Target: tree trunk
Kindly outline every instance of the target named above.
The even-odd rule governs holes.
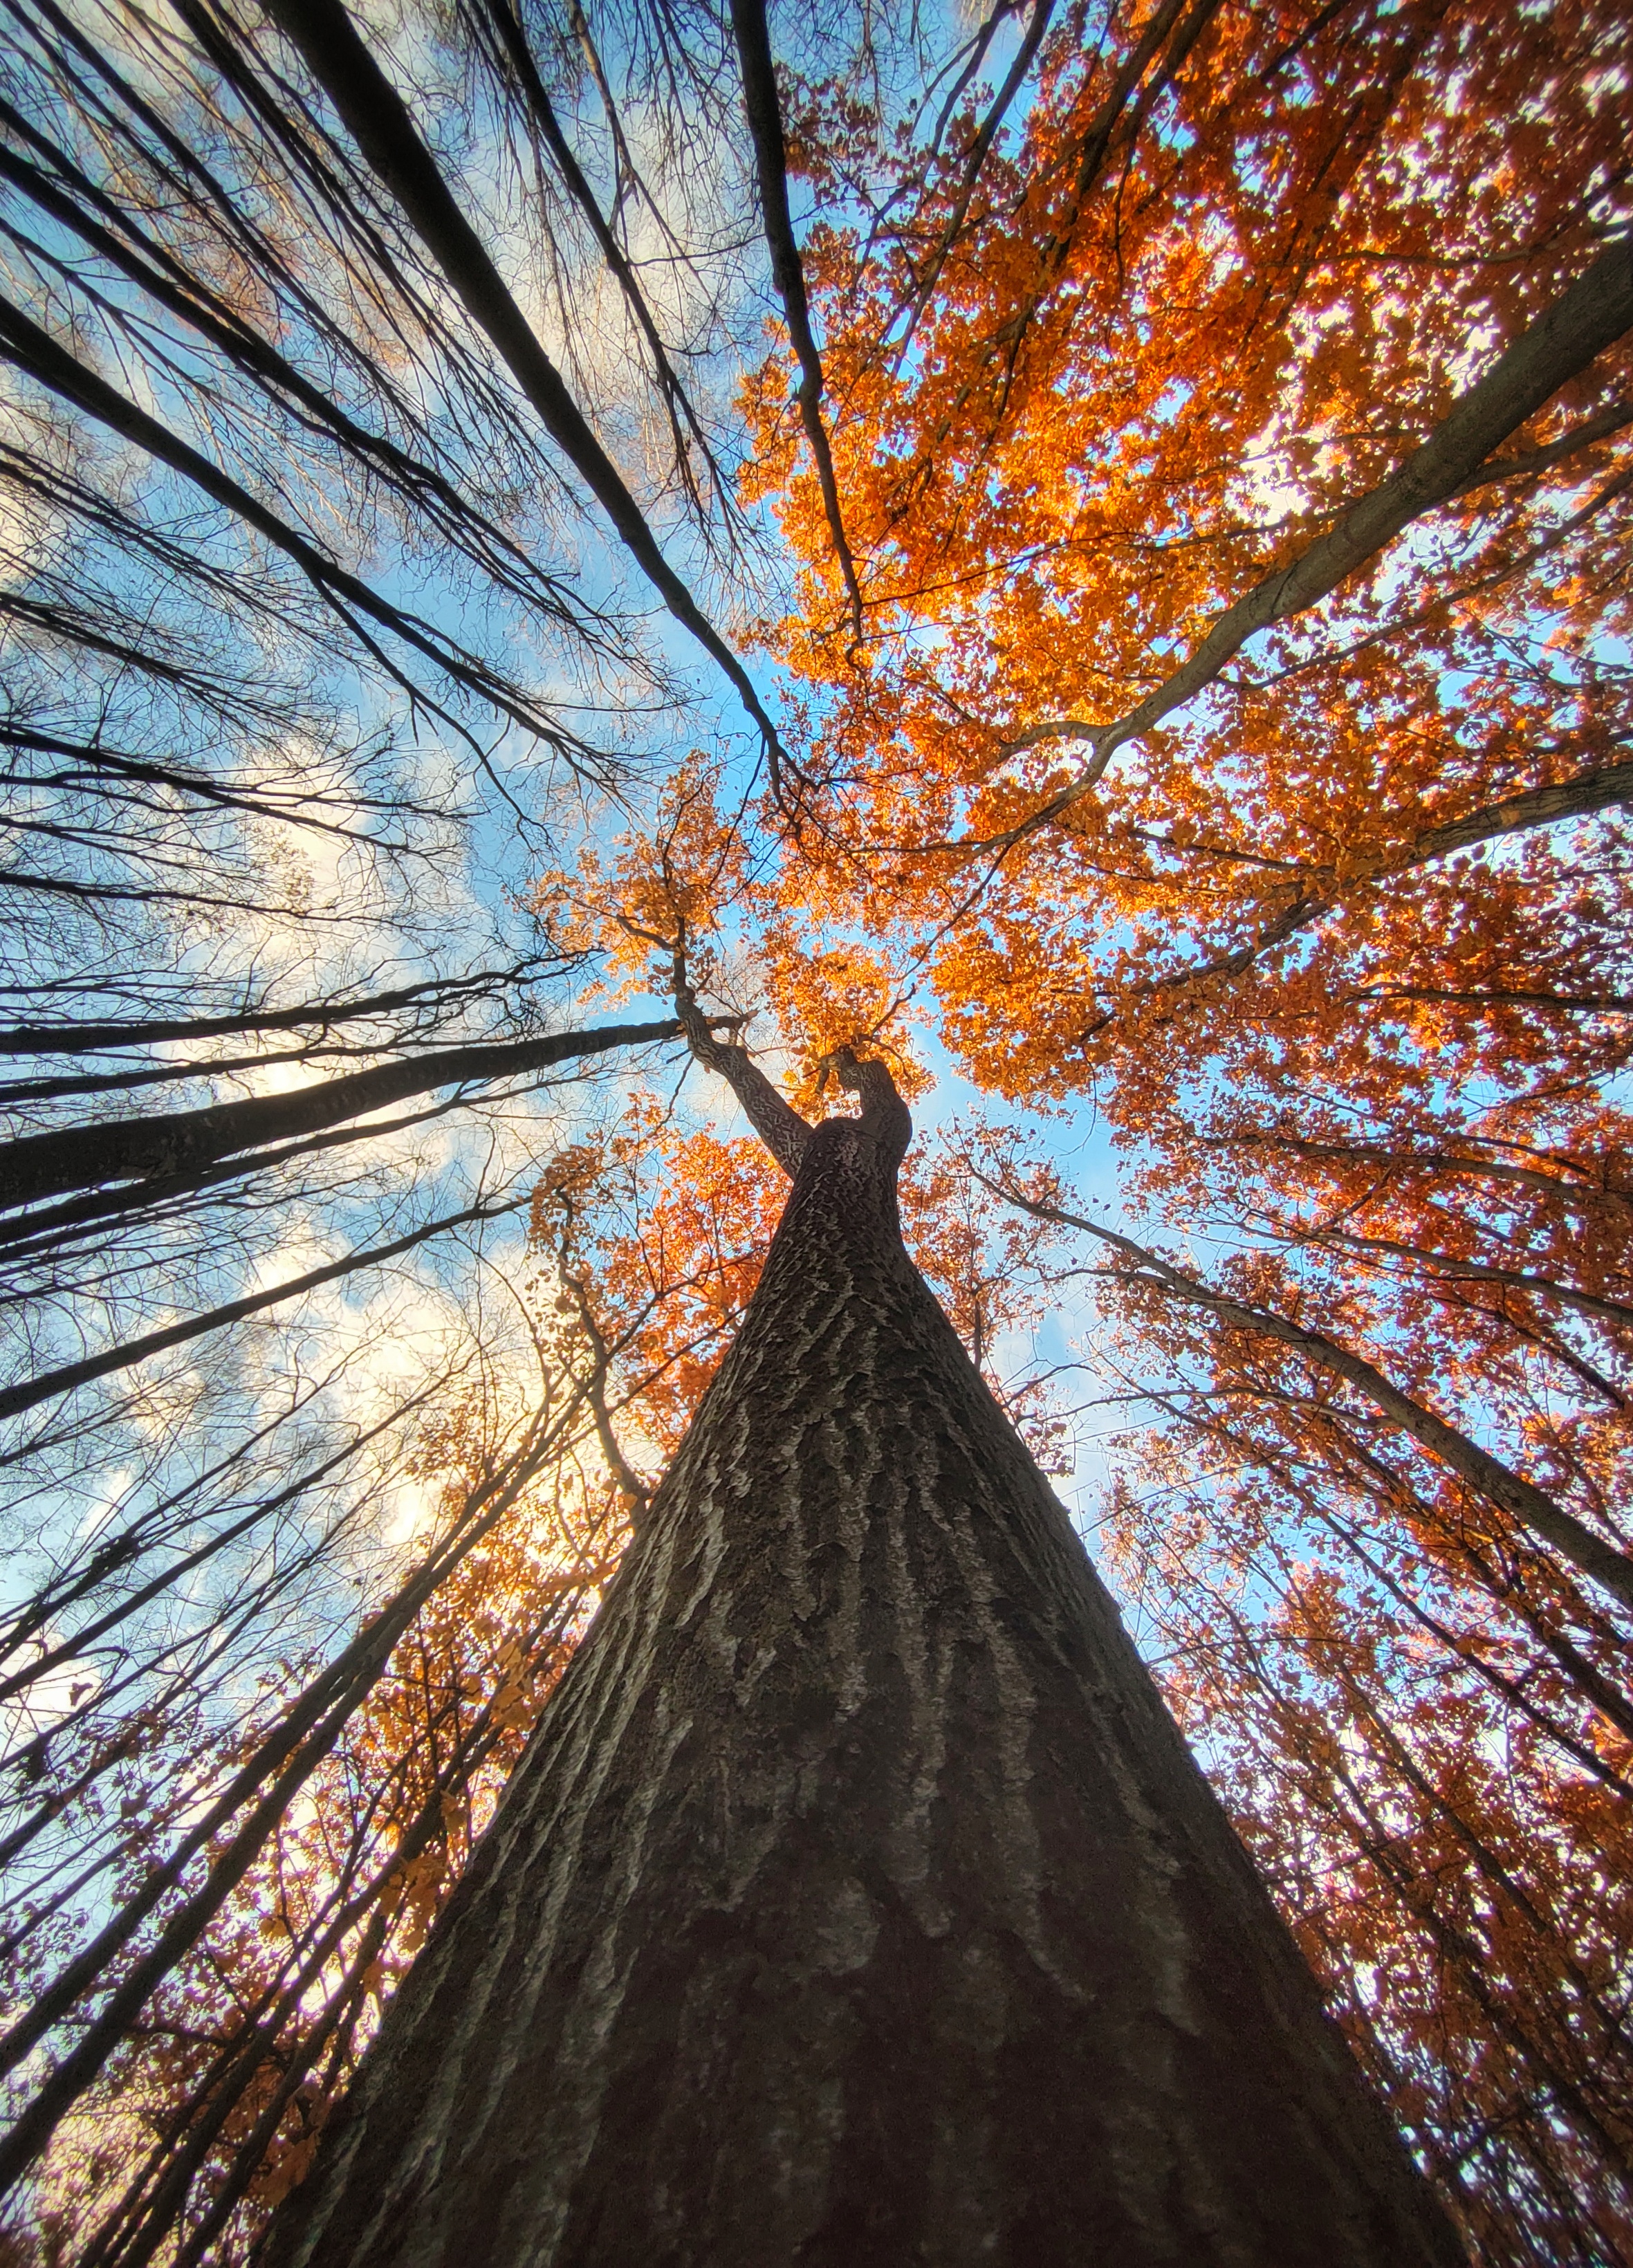
[[[813,1131],[750,1313],[486,1837],[262,2256],[268,2268],[864,2268],[1241,2264],[1241,2268],[1400,2268],[1461,2259],[1451,2230],[1320,2007],[1313,1984],[1134,1653],[1069,1523],[904,1252],[895,1216],[894,1146],[840,1119]]]
[[[469,1084],[489,1084],[570,1060],[680,1036],[680,1023],[666,1020],[414,1052],[361,1071],[289,1091],[243,1097],[185,1112],[151,1114],[56,1129],[0,1144],[0,1209],[14,1209],[67,1191],[143,1176],[164,1181],[166,1197],[219,1160],[303,1137],[357,1119],[415,1096]]]

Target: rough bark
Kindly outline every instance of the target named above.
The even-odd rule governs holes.
[[[388,2018],[307,2179],[272,2228],[264,2268],[782,2268],[1078,2263],[1330,2268],[1455,2262],[1459,2246],[1320,2008],[1313,1982],[1133,1652],[1075,1534],[906,1256],[894,1221],[894,1169],[906,1116],[879,1109],[813,1130],[751,1312],[465,1878]]]

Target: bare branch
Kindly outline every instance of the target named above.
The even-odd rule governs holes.
[[[778,1092],[741,1044],[717,1040],[700,1008],[688,978],[683,948],[675,948],[673,984],[679,1020],[695,1061],[726,1080],[748,1120],[778,1165],[791,1179],[797,1174],[813,1130]]]
[[[663,554],[637,504],[512,297],[468,219],[460,209],[394,86],[369,51],[338,0],[269,0],[269,12],[294,44],[374,171],[410,220],[466,310],[495,347],[550,434],[604,510],[621,540],[673,615],[726,674],[761,735],[776,791],[791,765],[772,721],[744,666],[701,610]]]
[[[1386,1417],[1528,1532],[1542,1539],[1627,1608],[1633,1610],[1633,1558],[1607,1543],[1549,1496],[1394,1384],[1364,1358],[1289,1319],[1222,1295],[1136,1241],[1081,1216],[1028,1197],[1011,1186],[977,1175],[1004,1201],[1036,1217],[1087,1233],[1118,1251],[1137,1271],[1130,1280],[1202,1307],[1237,1328],[1278,1341],[1365,1394]]]
[[[760,202],[773,273],[802,375],[797,400],[817,472],[825,512],[850,608],[855,644],[859,648],[864,639],[863,602],[853,556],[845,531],[829,441],[821,414],[824,382],[820,354],[811,324],[803,268],[793,232],[787,188],[785,137],[762,0],[732,0],[732,18],[738,49],[745,107],[754,147]],[[1049,0],[1039,0],[1037,17],[1046,19]]]
[[[454,1227],[497,1219],[523,1209],[531,1200],[524,1197],[479,1204],[430,1222],[384,1245],[355,1253],[303,1275],[188,1317],[173,1325],[120,1344],[74,1363],[42,1372],[0,1392],[0,1419],[11,1417],[97,1379],[129,1367],[274,1306],[296,1299],[360,1269],[385,1264]]]

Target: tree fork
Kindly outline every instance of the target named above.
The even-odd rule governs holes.
[[[262,2268],[718,2268],[1187,2264],[1265,2268],[1395,2268],[1460,2260],[1459,2243],[1320,2007],[1313,1980],[1153,1689],[1074,1532],[904,1251],[894,1191],[908,1117],[866,1065],[864,1116],[816,1126],[747,1319],[465,1876],[397,1999],[307,2178],[271,2227]]]

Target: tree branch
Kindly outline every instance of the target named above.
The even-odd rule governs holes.
[[[501,1218],[526,1207],[531,1198],[524,1197],[474,1205],[429,1223],[382,1246],[355,1253],[303,1275],[188,1318],[173,1325],[107,1349],[80,1361],[41,1373],[0,1391],[0,1420],[116,1371],[124,1369],[275,1305],[296,1298],[360,1269],[386,1263],[452,1227]]]
[[[0,298],[0,352],[33,379],[183,476],[282,552],[342,616],[342,600],[404,642],[452,679],[561,751],[570,762],[581,761],[588,750],[474,656],[442,637],[433,628],[394,607],[162,423],[77,359],[21,310]]]
[[[1254,633],[1310,608],[1375,556],[1416,519],[1456,496],[1502,441],[1633,326],[1633,239],[1622,239],[1608,246],[1567,290],[1501,354],[1418,449],[1382,483],[1353,504],[1333,527],[1287,564],[1269,573],[1222,614],[1182,663],[1151,694],[1122,718],[1097,726],[1072,718],[1040,723],[1004,745],[1006,755],[1056,738],[1086,738],[1094,753],[1078,777],[1004,836],[962,846],[972,850],[1009,846],[1066,810],[1092,789],[1115,753],[1211,683]]]
[[[235,1153],[299,1137],[362,1116],[416,1094],[474,1082],[487,1083],[580,1057],[679,1037],[683,1026],[666,1020],[445,1049],[414,1056],[286,1094],[256,1096],[191,1111],[92,1123],[22,1138],[0,1147],[0,1208],[12,1209],[63,1191],[136,1178],[172,1177]]]
[[[717,1041],[698,1005],[688,976],[684,952],[679,946],[674,952],[673,984],[679,1021],[695,1061],[726,1081],[751,1124],[774,1159],[791,1180],[796,1176],[810,1140],[812,1127],[785,1100],[739,1043]]]
[[[549,433],[606,512],[617,534],[671,612],[728,677],[761,734],[776,792],[789,763],[774,725],[743,665],[696,605],[685,584],[667,562],[637,504],[452,194],[400,94],[368,49],[338,0],[268,0],[268,11],[295,46],[370,165],[416,229],[466,311],[494,346]]]
[[[1599,440],[1611,437],[1633,423],[1633,406],[1618,401],[1594,416],[1579,423],[1554,442],[1506,460],[1490,460],[1463,483],[1456,494],[1467,494],[1482,487],[1535,476],[1549,470]]]
[[[1312,1363],[1361,1391],[1393,1423],[1527,1532],[1542,1540],[1628,1609],[1633,1611],[1633,1558],[1607,1543],[1542,1491],[1398,1388],[1369,1362],[1322,1335],[1275,1314],[1221,1295],[1138,1242],[1085,1218],[1039,1202],[978,1173],[978,1177],[1003,1200],[1040,1219],[1078,1229],[1109,1245],[1135,1264],[1136,1281],[1203,1307],[1234,1327],[1289,1345]]]
[[[1355,879],[1372,882],[1403,874],[1436,859],[1490,840],[1633,803],[1633,762],[1597,767],[1567,781],[1534,789],[1423,830],[1403,853]],[[1136,989],[1140,998],[1170,994],[1204,979],[1242,975],[1264,953],[1319,921],[1339,903],[1339,893],[1330,886],[1319,893],[1303,892],[1247,942],[1205,961],[1151,981]],[[1115,1020],[1109,1013],[1083,1036],[1091,1036]],[[1315,868],[1306,872],[1336,877],[1334,868]]]
[[[658,329],[648,299],[567,139],[536,64],[519,14],[511,0],[474,0],[491,26],[520,85],[529,108],[575,202],[587,219],[600,247],[648,345],[670,419],[678,468],[690,484],[686,435],[702,453],[717,494],[729,515],[735,510],[735,498]]]
[[[850,608],[855,643],[859,648],[864,639],[863,603],[853,556],[843,524],[829,441],[821,414],[825,379],[811,321],[803,269],[793,231],[787,189],[785,137],[764,9],[760,0],[732,0],[731,15],[737,45],[745,109],[754,144],[761,210],[774,279],[784,309],[789,334],[802,374],[797,399],[817,473],[827,519]],[[1046,14],[1049,0],[1040,0],[1041,12]]]

